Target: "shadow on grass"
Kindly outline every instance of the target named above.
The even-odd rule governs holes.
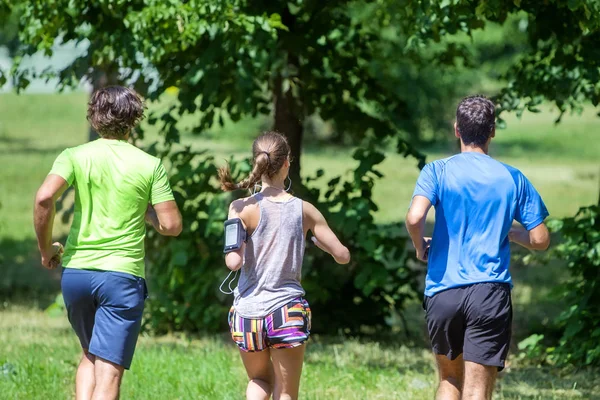
[[[501,387],[504,397],[523,399],[568,399],[573,398],[596,399],[600,399],[600,375],[598,370],[590,369],[578,371],[570,371],[566,369],[558,369],[547,367],[519,367],[508,372],[502,375],[498,382],[498,386]]]
[[[32,138],[27,138],[13,137],[5,135],[0,132],[0,144],[4,145],[9,146],[9,150],[11,154],[56,154],[60,152],[65,149],[65,146],[45,147],[32,146]]]
[[[59,269],[51,271],[45,269],[41,266],[36,242],[32,240],[17,240],[2,238],[0,242],[0,269],[2,273],[0,277],[0,301],[39,308],[45,308],[54,301],[56,295],[60,290],[60,279],[61,273]]]

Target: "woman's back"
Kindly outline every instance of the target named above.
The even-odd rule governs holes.
[[[248,318],[262,318],[294,299],[304,295],[304,291],[301,285],[301,270],[305,246],[305,234],[303,224],[303,201],[295,196],[283,201],[266,197],[263,193],[255,194],[252,199],[256,201],[260,215],[257,227],[248,238],[239,282],[235,292],[234,306],[239,315]]]

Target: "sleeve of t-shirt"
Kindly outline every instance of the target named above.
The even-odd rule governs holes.
[[[521,175],[519,182],[517,205],[517,208],[515,214],[515,219],[525,227],[529,231],[542,223],[549,214],[545,205],[540,195],[531,183],[525,176]]]
[[[67,182],[69,186],[73,184],[74,178],[74,171],[72,162],[69,154],[69,150],[66,149],[57,157],[55,161],[49,174],[57,175],[63,178]]]
[[[412,198],[418,195],[423,196],[430,200],[431,204],[435,206],[437,202],[438,190],[438,181],[433,163],[429,163],[422,169],[418,178],[414,192]]]
[[[154,205],[162,202],[174,200],[174,198],[169,182],[168,178],[167,173],[162,163],[160,160],[155,168],[153,178],[151,190],[150,199],[151,204]]]

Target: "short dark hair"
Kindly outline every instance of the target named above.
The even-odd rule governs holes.
[[[145,107],[144,100],[134,90],[120,86],[110,86],[99,89],[93,93],[88,104],[87,118],[94,130],[103,138],[123,138],[134,128],[143,117]]]
[[[457,108],[456,117],[457,128],[462,140],[465,145],[470,145],[483,146],[488,140],[494,131],[495,125],[495,107],[492,101],[481,95],[475,95],[466,97],[462,99]]]

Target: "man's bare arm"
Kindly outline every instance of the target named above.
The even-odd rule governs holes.
[[[432,205],[429,199],[423,196],[417,195],[413,199],[409,210],[406,217],[406,227],[416,251],[418,260],[427,261],[428,252],[427,251],[431,239],[424,237],[426,219],[428,212]]]
[[[61,177],[57,175],[49,174],[37,192],[34,207],[34,225],[38,242],[38,246],[41,256],[42,265],[47,268],[56,268],[60,263],[60,253],[62,250],[60,243],[52,243],[52,235],[53,225],[56,209],[55,203],[68,187],[68,183]]]
[[[158,203],[153,206],[149,205],[146,214],[146,220],[153,226],[156,231],[165,236],[178,236],[182,230],[182,217],[175,201],[171,200],[159,203]]]
[[[523,247],[533,250],[545,250],[549,247],[550,241],[550,234],[545,224],[542,223],[537,226],[529,231],[528,231],[521,225],[511,228],[508,235],[510,241],[518,244]]]

